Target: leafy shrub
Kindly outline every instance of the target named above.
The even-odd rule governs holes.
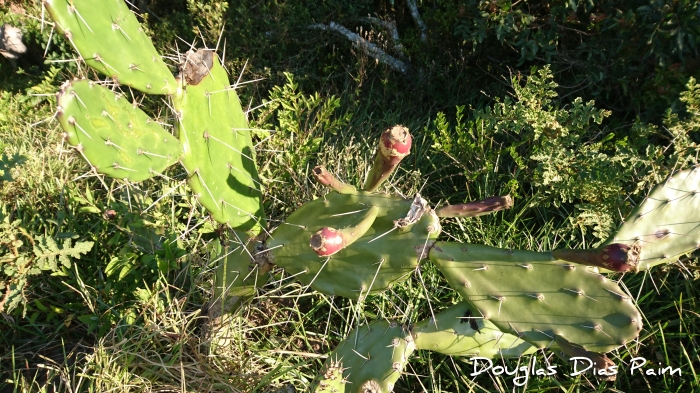
[[[439,113],[432,127],[427,130],[432,136],[434,148],[450,156],[463,170],[468,179],[472,181],[495,174],[505,186],[505,190],[529,201],[531,206],[550,206],[560,207],[573,204],[575,210],[570,219],[570,225],[585,232],[591,229],[594,236],[600,239],[605,238],[610,232],[626,196],[638,194],[658,179],[651,171],[662,153],[659,147],[646,146],[646,141],[653,129],[640,127],[633,139],[602,127],[603,120],[610,115],[609,111],[597,109],[594,102],[576,98],[571,105],[563,106],[557,101],[556,83],[549,66],[538,70],[534,69],[522,86],[518,77],[512,78],[513,96],[496,99],[492,106],[475,110],[465,120],[464,107],[458,107],[454,126],[448,122],[444,113]]]

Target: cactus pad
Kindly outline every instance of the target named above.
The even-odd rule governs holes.
[[[78,149],[93,167],[99,172],[115,178],[124,178],[136,182],[147,179],[176,162],[181,157],[181,149],[177,139],[167,132],[159,125],[121,95],[90,81],[82,80],[64,84],[58,96],[58,118],[66,134],[67,141]]]
[[[274,263],[295,275],[303,283],[323,293],[356,299],[361,296],[384,290],[390,285],[406,278],[413,272],[420,260],[427,257],[427,250],[441,230],[438,219],[430,208],[424,205],[421,214],[412,215],[408,221],[398,222],[410,216],[409,212],[420,210],[418,200],[426,202],[418,197],[413,201],[394,196],[361,192],[354,194],[339,194],[332,191],[323,198],[307,203],[289,216],[285,223],[275,230],[268,245],[274,254]],[[309,246],[310,238],[322,227],[344,228],[354,224],[373,206],[378,208],[377,216],[365,234],[349,246],[328,257],[321,257]]]
[[[680,171],[671,176],[664,182],[655,186],[645,200],[637,206],[613,236],[603,244],[621,243],[629,245],[636,245],[640,247],[638,270],[645,270],[653,266],[672,261],[679,256],[692,251],[700,247],[700,167],[696,166],[692,169]]]
[[[86,63],[100,72],[122,83],[144,92],[152,94],[174,94],[177,87],[171,72],[155,49],[150,39],[144,32],[135,16],[122,0],[44,0],[43,4],[55,22],[58,30],[75,48]]]
[[[179,137],[184,154],[182,162],[190,176],[189,184],[198,197],[199,201],[211,214],[216,221],[258,235],[264,222],[261,200],[260,184],[255,165],[255,155],[248,124],[235,91],[229,86],[227,74],[215,54],[211,69],[198,85],[187,85],[175,98],[175,107],[177,111]],[[204,57],[208,51],[200,50],[197,54]]]
[[[411,354],[415,348],[412,336],[397,322],[376,321],[350,332],[346,339],[339,344],[329,357],[324,367],[327,371],[332,364],[342,364],[346,393],[391,393],[395,383],[401,375]]]
[[[313,393],[345,393],[345,384],[347,383],[343,378],[343,369],[342,362],[336,359],[331,359],[325,363],[320,375],[318,376],[314,386]]]
[[[422,321],[413,326],[412,331],[414,338],[416,349],[429,350],[452,356],[476,356],[492,358],[503,357],[517,357],[535,352],[535,347],[513,335],[501,332],[498,328],[489,321],[474,315],[473,308],[469,303],[463,301],[435,315],[435,321],[431,319]]]
[[[556,335],[594,352],[607,352],[636,338],[642,326],[641,316],[629,297],[613,282],[583,266],[554,260],[550,253],[510,250],[478,245],[439,242],[431,249],[430,257],[451,284],[475,309],[476,314],[490,321],[502,331],[513,334],[541,349],[551,344]]]

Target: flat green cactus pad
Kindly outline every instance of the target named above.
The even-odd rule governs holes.
[[[57,117],[66,133],[68,142],[77,148],[93,167],[99,172],[115,178],[124,178],[136,182],[147,179],[178,161],[182,153],[178,140],[152,120],[142,111],[120,95],[91,81],[82,80],[64,84],[58,96],[58,112]]]
[[[229,85],[227,73],[220,64],[217,56],[212,53],[214,57],[211,68],[198,85],[188,85],[174,97],[175,108],[178,112],[178,129],[184,155],[182,162],[190,176],[189,184],[198,197],[199,201],[210,213],[216,221],[257,235],[265,224],[264,215],[262,208],[260,184],[255,163],[255,155],[249,127],[237,95]]]
[[[121,83],[150,94],[173,94],[176,90],[177,86],[173,75],[156,50],[133,13],[122,0],[44,0],[43,5],[56,23],[56,28],[75,48],[88,65]]]
[[[346,381],[343,378],[343,368],[342,361],[332,358],[325,363],[320,374],[315,382],[315,386],[312,391],[315,393],[344,393]]]
[[[607,352],[636,338],[642,326],[641,316],[629,297],[613,282],[583,266],[555,260],[547,253],[502,249],[479,245],[439,242],[431,249],[430,257],[454,288],[474,307],[475,315],[490,321],[502,331],[515,335],[539,348],[548,347],[556,335],[584,347],[588,351]]]
[[[332,362],[342,364],[345,393],[388,393],[393,391],[394,385],[402,373],[410,356],[415,348],[412,336],[397,322],[376,321],[352,331],[347,336],[330,355],[323,368],[328,370]]]
[[[696,250],[700,245],[700,166],[694,168],[677,172],[662,183],[655,186],[645,200],[637,206],[613,236],[603,244],[620,243],[629,245],[636,244],[640,246],[640,260],[637,270],[645,270],[653,266],[673,261],[680,255]]]
[[[394,221],[405,218],[415,204],[400,197],[360,192],[353,194],[340,194],[332,191],[323,198],[309,202],[290,215],[286,221],[272,233],[272,240],[267,244],[274,255],[274,262],[296,277],[303,283],[323,293],[342,296],[354,299],[384,290],[391,284],[402,281],[412,274],[420,259],[427,258],[427,249],[440,232],[439,218],[428,208],[416,222],[401,229],[395,229]],[[372,225],[362,237],[347,247],[329,257],[319,257],[310,246],[311,236],[322,227],[342,228],[353,225],[371,206],[379,207],[379,212]]]
[[[474,313],[472,305],[463,301],[435,315],[435,320],[430,319],[419,322],[413,326],[412,331],[417,349],[433,351],[452,356],[474,356],[491,358],[504,357],[518,357],[536,352],[535,347],[514,335],[502,332],[491,322],[482,318]]]

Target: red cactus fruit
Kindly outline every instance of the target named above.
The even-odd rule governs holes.
[[[345,241],[341,232],[331,227],[324,227],[311,236],[310,245],[313,250],[320,256],[324,257],[333,255],[345,247]]]

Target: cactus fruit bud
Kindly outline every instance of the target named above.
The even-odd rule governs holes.
[[[631,270],[636,270],[637,265],[639,264],[640,246],[636,244],[629,246],[624,244],[614,243],[597,249],[587,250],[573,250],[567,249],[555,250],[552,254],[554,258],[584,265],[600,267],[613,271],[620,272]]]
[[[310,246],[320,257],[328,257],[340,251],[356,241],[366,233],[372,225],[379,211],[376,206],[371,206],[356,225],[349,226],[340,230],[329,227],[322,228],[312,235],[310,241]]]
[[[180,78],[184,77],[185,80],[188,85],[197,85],[208,75],[213,66],[214,57],[213,59],[214,51],[209,49],[199,49],[196,53],[191,50],[186,53],[185,61],[181,67],[181,73]]]
[[[403,158],[410,153],[412,139],[408,128],[400,125],[396,125],[382,132],[380,139],[379,147],[376,154],[374,163],[371,169],[363,189],[370,192],[375,191],[389,176],[395,169]]]
[[[396,125],[391,128],[384,131],[381,136],[380,139],[379,149],[385,158],[392,160],[392,163],[397,164],[404,157],[410,154],[412,139],[410,134],[408,128],[400,125]]]
[[[323,166],[317,166],[312,169],[312,172],[318,182],[326,186],[339,193],[344,194],[354,194],[356,191],[355,187],[347,184],[339,180],[332,174]]]
[[[478,201],[461,204],[444,206],[436,210],[437,217],[475,217],[510,208],[513,206],[513,201],[510,195],[498,196],[491,197]]]

